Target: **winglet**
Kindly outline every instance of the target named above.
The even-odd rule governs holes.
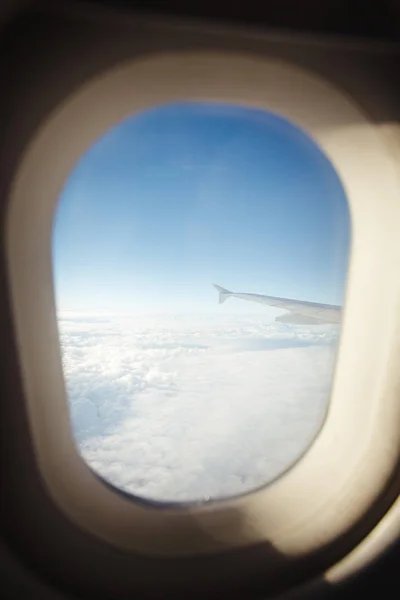
[[[213,286],[219,293],[219,302],[220,304],[224,303],[227,299],[233,295],[234,294],[230,291],[216,284],[213,284]]]

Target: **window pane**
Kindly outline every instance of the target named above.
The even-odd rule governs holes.
[[[267,484],[294,464],[308,448],[323,425],[328,406],[344,296],[351,225],[344,191],[331,163],[308,135],[281,117],[247,107],[205,103],[181,103],[157,107],[129,118],[102,136],[79,161],[65,185],[56,212],[53,237],[53,261],[61,347],[73,432],[82,456],[96,473],[118,488],[148,500],[172,502],[195,501],[231,497]]]

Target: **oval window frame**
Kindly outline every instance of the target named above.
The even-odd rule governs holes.
[[[389,482],[399,458],[400,408],[396,395],[399,381],[395,358],[400,358],[395,336],[400,328],[396,309],[400,296],[400,243],[396,241],[396,228],[400,215],[397,169],[383,134],[351,100],[325,80],[288,63],[224,52],[196,52],[156,55],[123,64],[83,86],[52,113],[31,142],[17,172],[11,194],[6,227],[6,248],[14,318],[30,422],[39,469],[53,500],[68,517],[83,528],[117,546],[148,555],[181,556],[239,548],[266,541],[286,556],[303,556],[332,542],[349,529],[372,507]],[[71,430],[61,360],[53,285],[51,239],[54,210],[65,181],[78,159],[102,133],[139,110],[182,100],[207,101],[247,105],[279,114],[310,135],[330,160],[342,181],[348,200],[352,224],[351,248],[345,304],[330,406],[324,427],[303,458],[277,480],[261,490],[217,504],[180,509],[157,510],[134,501],[103,483],[85,464],[76,447]],[[234,526],[240,513],[240,527]]]

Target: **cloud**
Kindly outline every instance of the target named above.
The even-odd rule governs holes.
[[[118,317],[61,315],[59,320],[64,368],[67,385],[73,431],[82,455],[93,470],[118,488],[149,499],[165,501],[190,501],[242,493],[271,481],[294,463],[312,442],[323,422],[326,413],[336,350],[337,330],[334,326],[311,327],[262,322],[262,318],[253,316],[169,315]]]

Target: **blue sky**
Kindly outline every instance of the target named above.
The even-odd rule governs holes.
[[[234,291],[259,293],[336,304],[343,304],[350,235],[350,222],[344,190],[332,166],[311,138],[284,119],[266,112],[243,107],[211,104],[182,103],[158,107],[138,114],[119,124],[100,138],[79,161],[66,182],[56,212],[53,236],[53,258],[57,305],[61,310],[130,312],[221,311],[212,283],[217,283]],[[224,307],[224,312],[265,313],[266,307],[231,299]]]

